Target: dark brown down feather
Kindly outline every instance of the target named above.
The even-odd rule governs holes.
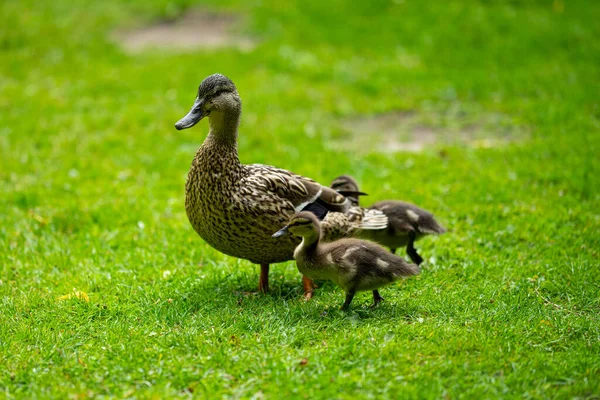
[[[429,234],[441,234],[446,232],[446,229],[436,221],[433,214],[413,204],[401,201],[391,200],[386,200],[375,203],[367,209],[377,210],[382,212],[388,217],[388,224],[387,229],[383,230],[366,232],[362,236],[395,250],[397,248],[407,246],[410,242],[410,235],[414,234],[415,241]],[[348,175],[343,175],[338,177],[332,182],[331,187],[335,190],[345,193],[355,193],[359,191],[358,185],[355,179]],[[347,196],[354,206],[359,206],[359,196]]]
[[[326,243],[321,243],[321,224],[312,213],[300,212],[293,217],[284,229],[304,239],[296,249],[294,255],[299,271],[304,275],[312,279],[325,279],[333,281],[347,293],[347,308],[355,292],[363,291],[374,291],[375,304],[381,299],[376,289],[389,284],[403,277],[419,274],[421,269],[416,265],[408,263],[402,258],[392,254],[378,244],[364,240],[348,238]]]

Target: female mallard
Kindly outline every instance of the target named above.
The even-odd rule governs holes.
[[[373,291],[374,307],[383,299],[377,289],[391,283],[405,276],[420,274],[420,268],[416,265],[407,263],[403,258],[394,255],[375,243],[364,240],[354,239],[342,239],[328,243],[320,243],[321,225],[318,220],[311,212],[300,212],[291,218],[287,225],[275,233],[273,237],[282,237],[288,232],[303,239],[300,245],[295,249],[294,254],[298,269],[303,275],[313,279],[327,279],[332,281],[342,288],[346,294],[346,299],[341,309],[347,310],[356,292],[361,291]]]
[[[354,234],[364,229],[385,229],[387,222],[385,215],[378,211],[367,211],[354,206],[342,195],[308,178],[275,167],[258,164],[245,165],[240,163],[237,150],[237,138],[242,106],[240,97],[233,82],[223,75],[215,74],[204,79],[199,87],[196,99],[189,113],[174,125],[179,130],[192,127],[204,117],[209,119],[209,134],[195,155],[187,178],[185,207],[189,221],[199,236],[216,249],[228,255],[248,260],[261,266],[259,290],[267,292],[269,264],[291,260],[299,239],[291,236],[280,240],[272,239],[271,234],[285,224],[296,212],[309,209],[322,217],[327,214],[323,222],[323,235],[330,239]],[[307,277],[303,280],[307,299],[312,296],[312,282]]]
[[[391,200],[385,200],[373,204],[369,209],[382,211],[388,218],[388,226],[386,230],[366,232],[364,236],[381,244],[390,247],[391,252],[395,253],[397,248],[406,246],[408,256],[419,266],[423,260],[414,247],[414,242],[424,236],[430,234],[442,234],[447,230],[436,221],[433,215],[429,212],[409,203]],[[346,193],[349,201],[355,206],[359,206],[359,195],[364,194],[359,192],[357,182],[352,176],[342,175],[335,179],[331,184],[332,188],[342,194]]]

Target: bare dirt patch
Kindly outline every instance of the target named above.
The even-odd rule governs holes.
[[[123,47],[127,52],[135,54],[150,49],[177,52],[184,52],[205,49],[236,48],[245,51],[251,51],[255,46],[255,41],[248,37],[237,34],[236,30],[243,24],[243,18],[238,15],[217,13],[199,10],[190,10],[174,21],[163,21],[137,30],[116,32],[113,36]]]
[[[524,137],[523,129],[510,123],[508,117],[498,114],[481,115],[474,118],[468,118],[456,115],[420,115],[415,112],[391,112],[382,114],[346,118],[340,121],[340,132],[329,139],[329,143],[332,148],[364,152],[382,152],[386,153],[401,152],[418,152],[439,147],[443,145],[466,145],[474,147],[497,147]]]

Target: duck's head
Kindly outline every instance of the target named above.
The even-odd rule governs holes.
[[[232,112],[236,112],[238,116],[241,111],[241,101],[234,83],[228,78],[220,74],[213,74],[203,80],[198,89],[197,96],[191,109],[188,114],[179,120],[175,125],[176,129],[180,130],[192,127],[196,124],[203,118],[212,114]]]
[[[318,235],[320,231],[320,224],[316,216],[310,212],[304,211],[294,215],[287,225],[271,236],[276,238],[284,235],[290,233],[296,236],[302,237],[306,237]]]
[[[359,196],[366,196],[367,194],[359,191],[358,185],[356,181],[352,176],[346,175],[341,175],[333,180],[330,187],[350,200],[353,205],[358,206],[359,204]]]

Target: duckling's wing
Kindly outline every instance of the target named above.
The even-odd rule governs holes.
[[[393,280],[392,277],[398,274],[402,276],[419,274],[420,270],[417,265],[407,263],[404,259],[389,252],[378,244],[362,240],[352,239],[348,239],[332,243],[329,247],[335,261],[341,265],[343,264],[348,270],[353,270],[356,275],[356,279],[363,280],[368,277],[382,278],[383,282]]]
[[[309,178],[298,175],[286,170],[260,164],[245,165],[246,173],[241,183],[242,186],[251,187],[263,194],[268,194],[282,201],[290,202],[296,212],[302,211],[315,202],[318,206],[322,206],[318,208],[330,211],[345,212],[349,209],[350,203],[344,196],[327,187],[323,186],[317,182]]]
[[[440,234],[446,232],[445,228],[437,222],[432,213],[413,204],[401,201],[388,200],[373,204],[370,208],[380,210],[386,214],[389,218],[391,227],[400,229],[405,232],[414,231],[429,234]]]

